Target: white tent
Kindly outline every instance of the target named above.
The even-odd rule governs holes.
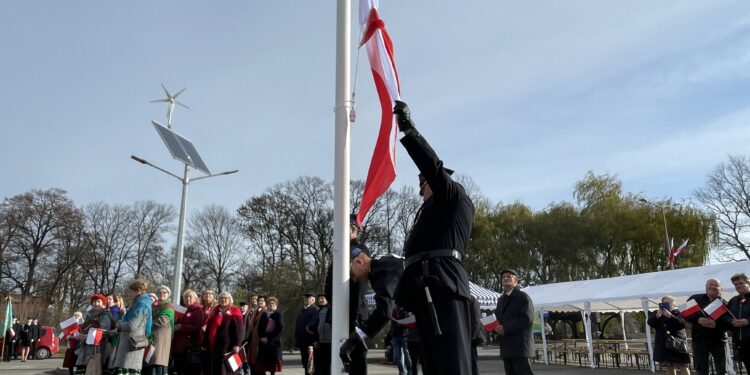
[[[647,315],[649,309],[655,309],[663,296],[668,295],[675,297],[676,303],[681,304],[691,295],[705,292],[705,282],[709,279],[716,279],[721,282],[723,296],[727,299],[735,294],[730,278],[734,274],[740,272],[750,272],[750,262],[735,262],[730,263],[632,275],[600,279],[558,283],[527,287],[523,289],[530,296],[544,326],[544,311],[580,311],[584,319],[590,359],[593,358],[592,336],[590,329],[590,315],[592,311],[605,312],[620,312],[622,322],[622,313],[626,311],[642,311]],[[652,372],[655,372],[650,332],[648,328],[646,332]],[[545,362],[548,362],[546,344],[546,338],[542,334]],[[592,360],[589,366],[594,367]],[[726,357],[731,361],[731,356]]]

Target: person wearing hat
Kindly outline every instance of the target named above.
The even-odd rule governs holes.
[[[367,293],[367,283],[359,283],[350,277],[349,286],[349,334],[353,332],[360,322],[367,320],[369,316],[369,308],[365,296]],[[366,252],[368,251],[367,246],[359,241],[358,238],[361,228],[356,218],[356,213],[350,216],[350,250],[359,249]],[[332,291],[333,265],[329,264],[325,285],[325,293],[328,303],[331,307],[328,311],[326,318],[326,323],[332,325],[333,317],[333,301],[334,297]],[[366,353],[363,351],[361,356],[354,355],[350,364],[350,372],[354,374],[359,373],[366,373]]]
[[[500,274],[503,288],[503,292],[498,302],[495,314],[499,324],[494,330],[499,336],[500,353],[504,363],[505,375],[533,375],[530,365],[530,358],[534,356],[535,349],[532,329],[534,308],[530,296],[522,291],[518,285],[518,272],[512,269],[503,269]]]
[[[425,374],[470,374],[472,370],[471,327],[472,307],[468,276],[462,263],[470,236],[475,209],[463,186],[451,177],[452,171],[444,166],[434,150],[415,127],[407,104],[397,100],[393,111],[400,131],[404,134],[400,141],[420,172],[419,187],[423,202],[416,215],[414,223],[406,239],[403,250],[406,267],[396,292],[396,304],[415,314],[420,338],[423,348]]]
[[[350,367],[351,363],[366,357],[368,339],[375,336],[391,319],[391,315],[394,308],[393,296],[404,269],[404,258],[393,254],[389,254],[374,260],[368,252],[359,247],[353,247],[351,251],[350,275],[352,280],[364,284],[368,282],[375,294],[374,299],[377,305],[368,318],[357,326],[340,348],[339,353],[345,368],[352,374],[367,374],[366,367],[354,368]]]
[[[109,339],[109,332],[114,326],[115,322],[110,312],[106,309],[107,303],[107,298],[102,294],[94,294],[90,298],[91,309],[87,312],[76,338],[81,343],[76,351],[77,357],[75,374],[85,374],[87,366],[92,364],[88,361],[93,357],[94,359],[98,358],[101,363],[95,366],[100,366],[104,370],[109,354],[106,350],[105,342]],[[89,330],[99,329],[103,330],[102,334],[102,338],[99,345],[87,344],[86,341]]]
[[[165,285],[159,285],[156,290],[157,302],[152,305],[152,336],[151,341],[154,349],[154,353],[150,361],[144,366],[143,373],[150,375],[167,375],[172,340],[174,329],[174,308],[170,301],[171,289]]]
[[[316,299],[314,294],[308,292],[303,295],[303,303],[301,311],[297,314],[295,329],[295,343],[300,352],[303,368],[307,372],[310,353],[309,349],[317,339],[318,314],[319,310],[315,303]]]

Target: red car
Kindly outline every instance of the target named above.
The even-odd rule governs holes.
[[[59,350],[59,339],[54,333],[54,329],[49,326],[40,326],[40,338],[36,348],[35,358],[40,359],[46,359],[57,353]],[[20,345],[16,345],[15,351],[18,356],[21,357],[21,349]],[[0,341],[4,346],[4,337],[0,337]]]

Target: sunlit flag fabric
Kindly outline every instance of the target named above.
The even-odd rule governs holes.
[[[392,42],[386,30],[385,25],[378,13],[378,0],[360,0],[359,17],[362,34],[360,45],[366,48],[376,88],[381,106],[381,125],[366,180],[361,204],[357,216],[357,222],[361,223],[369,210],[375,202],[389,187],[395,179],[396,145],[398,130],[393,114],[394,100],[400,100],[400,86],[394,58]]]
[[[670,264],[674,264],[676,257],[680,254],[685,250],[688,243],[688,239],[687,239],[677,248],[672,248],[670,252],[669,260]]]
[[[10,297],[7,298],[7,303],[5,313],[5,317],[3,329],[3,335],[7,332],[9,332],[11,337],[15,337],[15,333],[12,327],[12,303],[10,299]]]
[[[91,328],[88,333],[86,341],[86,344],[96,346],[100,345],[102,338],[103,334],[103,330]]]
[[[60,323],[60,326],[62,330],[62,334],[66,335],[76,331],[80,328],[79,327],[78,320],[74,317],[72,317]]]
[[[180,318],[185,316],[187,312],[187,307],[180,305],[174,305],[175,318]]]
[[[716,298],[713,302],[706,306],[704,310],[706,314],[710,316],[714,320],[716,320],[723,315],[728,311],[727,307],[720,298]]]
[[[150,344],[145,348],[144,353],[144,361],[146,364],[150,364],[154,354],[155,350],[154,345]]]
[[[244,350],[240,350],[240,352],[236,353],[229,353],[226,359],[226,360],[233,372],[236,371],[246,362],[244,356]]]
[[[500,323],[497,319],[495,315],[496,314],[492,314],[487,316],[480,319],[485,331],[487,332],[491,332],[500,325]]]
[[[396,318],[398,317],[392,316],[393,321],[408,328],[415,328],[417,327],[415,314],[414,315],[410,313],[405,317],[401,319]]]
[[[689,300],[685,303],[679,306],[680,315],[684,317],[688,317],[696,313],[701,310],[701,309],[697,302],[693,299]]]

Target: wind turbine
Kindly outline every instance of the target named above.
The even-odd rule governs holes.
[[[167,98],[155,100],[150,101],[153,103],[158,102],[164,102],[169,103],[167,111],[168,123],[168,128],[171,129],[172,117],[173,112],[176,104],[181,106],[187,109],[191,109],[190,108],[176,99],[181,93],[185,91],[185,87],[174,95],[171,95],[164,85],[162,83],[161,86],[167,96]]]

